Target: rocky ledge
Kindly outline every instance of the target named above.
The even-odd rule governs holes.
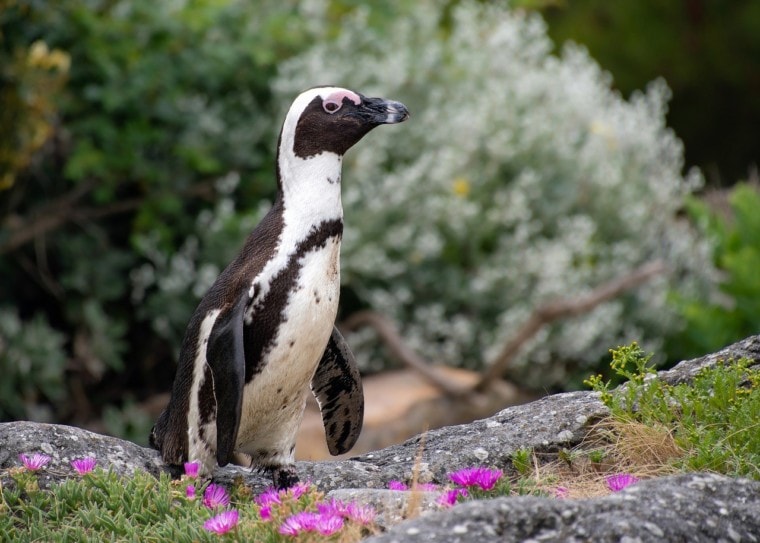
[[[463,503],[445,511],[431,512],[395,525],[367,541],[443,541],[460,542],[498,540],[545,541],[760,541],[760,482],[708,474],[689,474],[644,481],[614,495],[584,500],[562,500],[522,496]],[[398,491],[384,490],[389,480],[410,480],[415,472],[421,482],[447,483],[446,474],[470,465],[490,465],[514,474],[510,459],[515,451],[526,448],[549,453],[581,444],[591,424],[608,414],[605,407],[591,391],[552,395],[528,404],[508,408],[491,417],[468,424],[438,429],[391,447],[346,460],[330,462],[298,462],[300,478],[314,482],[321,490],[381,504],[403,501]],[[19,453],[43,452],[53,458],[50,467],[39,474],[41,487],[75,475],[68,462],[77,457],[96,456],[101,464],[126,475],[139,468],[156,475],[164,468],[156,452],[129,442],[66,426],[24,422],[0,423],[0,470],[17,466]],[[679,364],[671,370],[660,372],[658,377],[670,383],[689,382],[700,369],[728,360],[746,357],[760,364],[760,336],[753,336],[715,353]],[[229,466],[216,472],[215,480],[228,483],[240,475],[258,492],[269,485],[268,476]]]

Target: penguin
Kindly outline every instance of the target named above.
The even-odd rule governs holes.
[[[364,403],[360,374],[348,345],[334,324],[338,308],[340,280],[339,256],[343,227],[341,196],[341,170],[343,154],[378,125],[400,123],[410,117],[406,107],[399,102],[365,96],[352,90],[336,87],[317,87],[301,92],[288,110],[278,138],[276,169],[278,191],[272,207],[247,238],[238,256],[225,268],[201,300],[189,322],[181,348],[170,400],[151,431],[150,443],[176,471],[184,462],[198,462],[202,474],[212,474],[216,467],[233,463],[270,471],[275,488],[287,488],[298,482],[294,459],[296,434],[302,420],[309,388],[319,403],[330,454],[344,454],[354,445],[362,428]]]

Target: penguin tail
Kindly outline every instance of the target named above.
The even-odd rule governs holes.
[[[149,435],[149,446],[160,451],[162,450],[163,437],[165,434],[168,416],[168,410],[163,410],[157,421],[152,428]]]
[[[151,447],[159,451],[164,462],[171,465],[181,465],[187,461],[187,447],[186,436],[187,432],[179,432],[174,424],[172,424],[171,417],[168,409],[162,412],[152,429],[149,436],[149,443]],[[185,436],[185,440],[181,439]]]

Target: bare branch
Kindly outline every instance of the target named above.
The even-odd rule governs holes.
[[[55,230],[72,221],[79,221],[98,220],[109,216],[134,210],[144,203],[145,198],[135,198],[117,201],[110,204],[97,207],[76,207],[75,204],[93,188],[93,184],[83,184],[70,192],[42,206],[26,219],[15,216],[7,218],[4,226],[9,228],[10,234],[7,240],[0,244],[0,255],[11,252],[28,243]],[[206,181],[195,184],[180,194],[184,196],[208,196],[213,190],[213,182]]]
[[[393,323],[390,319],[376,312],[366,310],[354,313],[341,324],[341,328],[347,331],[354,331],[366,326],[372,327],[378,334],[393,356],[406,365],[416,370],[429,381],[448,395],[460,395],[467,392],[467,388],[457,383],[451,382],[435,370],[434,366],[421,357],[406,344]]]
[[[526,342],[534,336],[545,326],[557,320],[586,313],[602,303],[610,300],[650,279],[666,270],[665,264],[660,260],[647,263],[630,273],[612,280],[600,286],[588,293],[574,298],[554,301],[540,306],[534,310],[527,320],[518,330],[511,340],[507,342],[485,372],[475,389],[481,391],[486,389],[493,380],[502,378],[508,366]]]
[[[665,271],[666,267],[662,261],[654,261],[645,264],[630,273],[612,280],[583,295],[569,299],[558,300],[541,305],[533,311],[527,320],[518,330],[512,339],[505,344],[499,354],[485,371],[475,387],[470,388],[452,382],[436,371],[435,367],[415,352],[407,345],[391,320],[381,314],[367,310],[354,313],[343,322],[341,328],[347,331],[354,331],[366,326],[372,327],[378,334],[393,356],[407,366],[414,369],[450,397],[468,395],[472,398],[487,391],[496,383],[500,383],[507,368],[524,344],[545,326],[557,320],[586,313],[595,307],[614,298]]]

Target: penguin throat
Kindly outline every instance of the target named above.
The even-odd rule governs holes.
[[[281,148],[278,157],[278,182],[284,206],[290,218],[299,218],[309,225],[317,224],[323,220],[342,219],[341,186],[342,156],[327,151],[308,158],[301,158]]]

